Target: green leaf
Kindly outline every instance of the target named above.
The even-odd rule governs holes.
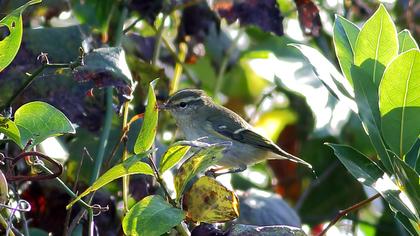
[[[380,110],[382,118],[382,130],[384,138],[392,150],[402,158],[410,149],[416,140],[420,133],[420,95],[419,91],[420,85],[420,51],[417,49],[413,49],[401,54],[391,62],[385,71],[379,88],[380,98]]]
[[[369,137],[373,146],[378,154],[386,169],[388,173],[392,173],[392,164],[389,156],[383,139],[380,132],[381,122],[378,101],[379,99],[376,87],[374,83],[364,71],[358,67],[352,65],[351,72],[354,84],[355,95],[355,99],[359,110],[358,115],[361,121],[366,133]]]
[[[354,61],[356,66],[360,66],[369,76],[369,77],[378,87],[383,73],[388,63],[398,54],[398,49],[397,34],[395,26],[390,16],[384,6],[381,4],[378,9],[370,19],[365,23],[360,32],[357,39],[354,54]]]
[[[415,170],[410,167],[406,163],[396,156],[394,156],[392,160],[394,161],[395,171],[395,173],[401,186],[407,194],[407,196],[413,204],[413,206],[416,210],[417,212],[417,216],[420,216],[420,189],[419,174],[415,172]]]
[[[152,147],[156,134],[157,125],[158,121],[158,112],[154,90],[154,87],[158,80],[155,80],[150,83],[148,93],[148,99],[143,121],[142,126],[135,143],[134,149],[134,153],[138,154],[146,151]]]
[[[152,195],[144,198],[139,202],[133,206],[125,216],[122,223],[123,230],[126,235],[139,236],[159,236],[169,231],[169,230],[183,221],[185,217],[185,213],[180,209],[173,207],[169,204],[161,197],[157,195]]]
[[[175,165],[183,158],[190,148],[190,146],[179,145],[176,143],[172,145],[171,145],[165,153],[161,159],[159,166],[159,170],[162,174],[167,170],[171,168]]]
[[[414,144],[411,148],[409,152],[406,154],[405,158],[405,162],[410,166],[415,169],[417,173],[420,173],[420,171],[416,169],[416,164],[420,159],[420,138],[417,138],[416,142]]]
[[[420,235],[420,228],[417,223],[411,220],[404,215],[399,212],[396,212],[395,216],[396,218],[412,236],[416,236]]]
[[[227,145],[231,145],[230,141],[229,143],[217,143],[209,145],[209,147],[203,148],[198,151],[192,156],[185,161],[180,167],[174,177],[174,183],[177,196],[177,200],[179,200],[187,185],[192,178],[199,173],[211,166],[214,165],[223,157],[222,152]]]
[[[399,189],[387,174],[382,171],[374,162],[364,155],[351,147],[345,145],[331,144],[326,144],[333,149],[335,154],[351,174],[360,182],[365,185],[372,187],[384,197],[393,208],[399,211],[409,218],[416,221],[419,219],[414,210],[411,203],[406,194]]]
[[[336,17],[333,29],[333,37],[336,54],[342,71],[345,76],[350,83],[353,84],[351,77],[350,69],[352,64],[354,64],[354,50],[358,34],[359,34],[360,30],[356,25],[344,18],[340,16],[336,16]]]
[[[342,101],[352,110],[357,113],[357,108],[356,104],[353,99],[354,95],[353,89],[350,83],[343,76],[320,52],[315,49],[305,45],[301,44],[290,44],[288,45],[298,48],[305,57],[311,65],[313,70],[316,75],[332,94],[341,101]]]
[[[407,51],[411,49],[418,49],[418,47],[417,43],[410,33],[411,32],[406,29],[405,29],[399,33],[398,34],[399,50],[399,54],[400,54]]]
[[[83,81],[88,80],[92,80],[96,83],[101,83],[105,86],[112,84],[120,86],[116,81],[123,81],[127,85],[131,87],[133,83],[131,73],[128,67],[127,63],[125,59],[125,54],[124,50],[120,47],[106,47],[102,48],[95,49],[87,54],[84,59],[85,65],[76,68],[74,75],[76,80]]]
[[[154,173],[151,167],[147,164],[143,162],[139,161],[142,156],[135,155],[129,158],[122,163],[116,165],[107,171],[102,175],[88,188],[67,205],[66,208],[67,209],[71,208],[75,203],[85,196],[92,192],[97,190],[102,187],[114,180],[129,175],[138,174],[153,175]]]
[[[75,133],[75,130],[73,126],[66,116],[59,110],[52,106],[47,103],[38,101],[27,103],[22,106],[18,108],[14,115],[16,124],[19,129],[21,136],[21,143],[24,147],[30,139],[34,139],[31,147],[40,143],[47,138],[57,136],[68,133]]]
[[[22,6],[16,9],[1,20],[0,21],[0,27],[7,27],[9,33],[10,34],[0,41],[0,72],[10,64],[13,60],[19,50],[22,38],[23,32],[22,13],[28,6],[42,2],[42,0],[33,0],[28,2]]]
[[[0,116],[0,133],[2,133],[5,135],[17,144],[17,145],[22,146],[21,141],[20,133],[18,128],[15,123],[11,120],[7,118],[3,117]]]

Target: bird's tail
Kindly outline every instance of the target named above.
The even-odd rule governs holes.
[[[305,165],[306,166],[310,169],[313,170],[312,165],[305,161],[283,150],[279,147],[277,147],[277,152],[275,153],[279,155],[281,159],[286,159],[292,161],[296,163],[300,163]],[[279,157],[276,158],[279,159]]]

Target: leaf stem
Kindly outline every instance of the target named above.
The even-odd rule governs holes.
[[[331,221],[330,222],[328,225],[318,236],[322,236],[326,234],[327,231],[343,217],[352,211],[358,209],[362,207],[381,196],[379,193],[377,193],[371,197],[360,202],[346,209],[342,210],[340,210],[336,217]]]
[[[108,87],[107,89],[106,87],[106,110],[105,114],[104,125],[100,138],[97,154],[95,159],[94,166],[90,181],[90,185],[92,185],[96,180],[99,176],[103,159],[109,136],[112,124],[113,110],[112,97],[113,93],[113,89],[112,87]]]
[[[73,198],[76,198],[77,196],[62,180],[58,177],[55,178],[55,179],[64,189],[67,194]],[[54,174],[53,173],[49,168],[44,165],[40,164],[41,165],[37,165],[37,167],[50,174]],[[82,200],[81,199],[78,201],[87,211],[91,210],[91,206]]]
[[[173,200],[168,191],[166,188],[166,185],[165,185],[153,160],[149,154],[149,161],[151,162],[151,166],[154,172],[155,177],[163,190],[166,197],[169,202],[172,206],[177,207],[177,205],[175,201]]]
[[[126,132],[127,130],[128,132],[128,125],[127,127],[129,101],[128,101],[124,103],[123,110],[123,118],[122,131],[124,136],[122,138],[123,142],[123,146],[122,161],[126,160],[128,155],[127,148],[127,139],[125,138]],[[128,175],[123,177],[123,197],[124,209],[124,213],[125,213],[129,210],[128,207],[129,184],[129,177]]]

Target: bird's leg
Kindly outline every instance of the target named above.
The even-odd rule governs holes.
[[[219,168],[214,168],[210,169],[204,173],[206,174],[204,175],[215,178],[222,175],[226,174],[230,174],[237,173],[241,172],[247,169],[247,167],[246,165],[242,165],[237,168],[233,168],[229,169],[223,167]]]

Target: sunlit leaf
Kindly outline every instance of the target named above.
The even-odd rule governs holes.
[[[335,154],[351,174],[360,182],[365,185],[373,187],[377,191],[384,197],[393,208],[399,211],[409,218],[416,221],[419,220],[412,203],[405,192],[404,192],[393,182],[389,176],[385,173],[372,161],[364,155],[351,147],[345,145],[331,144],[326,144],[333,149]]]
[[[398,34],[399,50],[399,54],[400,54],[411,49],[419,49],[417,43],[411,34],[407,29],[405,29],[399,33]]]
[[[156,134],[157,125],[158,119],[158,112],[154,90],[154,87],[157,81],[156,79],[150,83],[148,93],[148,99],[143,121],[142,126],[135,143],[134,149],[134,153],[138,154],[146,151],[150,149],[153,145]]]
[[[76,202],[85,196],[92,192],[97,190],[107,184],[116,179],[129,175],[138,174],[153,175],[154,173],[152,169],[149,165],[145,163],[140,161],[140,156],[132,156],[122,163],[116,165],[107,171],[96,180],[92,185],[79,195],[71,202],[66,206],[67,209],[71,208]]]
[[[351,73],[350,70],[351,66],[354,62],[354,50],[358,34],[359,34],[360,30],[356,25],[344,18],[340,16],[336,16],[333,31],[333,36],[336,55],[339,61],[340,66],[343,73],[349,82],[353,84],[351,77]]]
[[[224,222],[235,219],[239,216],[239,204],[238,199],[234,192],[228,189],[213,178],[205,176],[201,177],[192,185],[191,189],[186,192],[183,197],[183,208],[187,213],[187,217],[196,222],[202,222],[211,223]]]
[[[358,115],[362,123],[363,127],[368,135],[370,139],[372,144],[384,165],[389,174],[393,172],[392,164],[389,156],[383,139],[380,132],[381,123],[378,100],[379,100],[378,93],[375,85],[373,81],[369,79],[369,75],[364,72],[363,70],[355,66],[351,66],[351,72],[353,80],[355,92],[355,99],[359,110]]]
[[[390,16],[384,6],[381,4],[378,9],[370,19],[365,24],[362,28],[358,36],[354,52],[354,61],[356,66],[360,66],[369,77],[365,78],[373,81],[378,87],[384,70],[387,65],[398,53],[398,45],[396,28]]]
[[[75,133],[75,130],[73,126],[66,116],[59,110],[45,102],[36,101],[34,102],[27,103],[22,106],[18,108],[14,116],[15,118],[15,123],[19,129],[21,137],[21,143],[24,147],[30,139],[34,139],[33,140],[31,147],[38,144],[47,138],[57,136],[68,133]]]
[[[9,34],[4,39],[0,41],[0,72],[10,64],[16,55],[20,47],[21,42],[23,33],[22,13],[28,6],[42,2],[42,0],[31,0],[20,7],[16,9],[1,20],[0,21],[0,27],[7,27],[7,31]]]
[[[2,133],[4,134],[10,139],[17,144],[17,145],[22,146],[21,141],[20,133],[18,128],[15,123],[11,120],[7,118],[3,117],[0,116],[0,133]]]
[[[144,198],[130,209],[125,216],[122,223],[123,230],[126,235],[139,236],[159,236],[167,232],[175,226],[181,223],[185,216],[184,212],[181,209],[175,208],[169,204],[161,197],[157,195],[152,195]]]
[[[305,56],[305,57],[311,65],[316,75],[335,97],[342,101],[352,110],[357,113],[357,106],[353,99],[354,95],[353,89],[351,85],[336,68],[332,65],[330,61],[323,56],[320,52],[315,49],[305,45],[301,44],[288,44],[295,47]]]
[[[183,158],[190,148],[190,146],[177,145],[176,142],[175,144],[170,146],[161,159],[160,163],[159,168],[160,173],[163,173],[171,168],[175,165]]]
[[[222,143],[216,143],[218,144],[213,144],[207,148],[203,148],[198,151],[181,165],[174,177],[175,191],[176,189],[177,200],[179,200],[186,186],[191,179],[196,175],[211,166],[214,165],[223,157],[222,152],[226,146],[230,144]]]
[[[417,49],[413,49],[399,55],[396,59],[391,62],[385,71],[379,89],[380,98],[379,102],[382,119],[382,130],[384,138],[393,151],[401,158],[408,152],[416,140],[420,133],[420,94],[419,90],[420,86],[420,51]]]

